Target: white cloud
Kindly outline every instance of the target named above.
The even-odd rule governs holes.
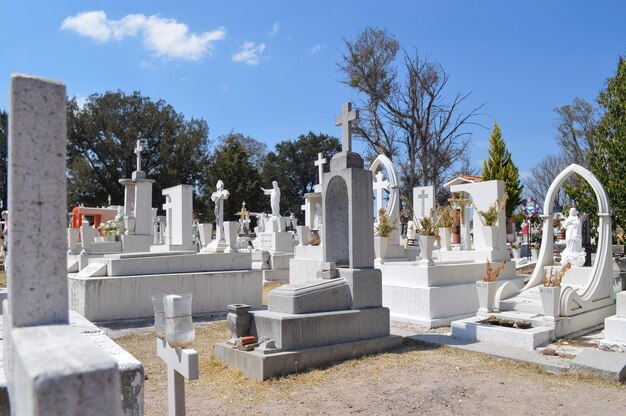
[[[321,45],[318,44],[309,49],[309,54],[313,55],[321,51],[324,47],[325,46]]]
[[[477,140],[472,142],[472,143],[478,147],[489,147],[489,141],[487,140]]]
[[[221,85],[221,90],[222,94],[226,94],[228,91],[228,84],[225,83]]]
[[[522,179],[526,179],[531,177],[532,175],[530,171],[523,171],[519,172],[519,177]]]
[[[279,33],[280,26],[279,22],[275,22],[272,27],[271,31],[268,34],[268,36],[274,36]]]
[[[242,50],[238,53],[232,56],[232,60],[236,62],[243,62],[249,65],[258,65],[260,59],[262,54],[266,47],[264,43],[257,45],[253,42],[245,42],[242,46]]]
[[[120,40],[126,37],[142,34],[144,46],[158,56],[169,58],[178,58],[188,60],[198,60],[211,51],[213,43],[225,37],[225,30],[221,28],[208,32],[190,34],[188,26],[173,19],[164,18],[157,16],[146,16],[142,14],[130,14],[119,20],[108,19],[104,11],[82,12],[66,18],[60,28],[64,30],[74,31],[82,36],[88,37],[98,42],[104,43],[110,40]]]

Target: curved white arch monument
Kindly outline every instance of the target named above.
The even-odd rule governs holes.
[[[611,294],[612,288],[612,251],[610,205],[606,191],[597,178],[588,169],[576,164],[571,164],[556,177],[549,188],[544,202],[543,227],[542,241],[549,242],[541,245],[537,263],[529,281],[521,291],[507,285],[503,285],[496,294],[496,305],[500,305],[500,301],[521,294],[542,284],[544,267],[552,265],[553,253],[553,247],[550,243],[553,239],[553,207],[556,196],[563,183],[572,175],[577,174],[585,180],[592,188],[596,196],[599,208],[598,215],[599,219],[597,253],[592,267],[573,268],[566,273],[577,276],[576,282],[572,285],[567,282],[568,274],[563,281],[559,305],[561,317],[570,317],[603,308],[611,308],[614,304]]]
[[[389,182],[389,197],[387,202],[381,207],[385,208],[387,213],[391,219],[397,219],[397,228],[390,234],[390,240],[397,244],[400,243],[399,219],[400,205],[400,196],[399,183],[393,162],[386,156],[380,153],[373,162],[370,168],[373,176],[382,166],[386,170]]]

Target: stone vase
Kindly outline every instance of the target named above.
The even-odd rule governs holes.
[[[249,311],[252,307],[250,305],[242,304],[231,304],[227,306],[229,312],[227,315],[227,322],[229,329],[231,332],[231,339],[227,342],[234,344],[238,337],[248,336],[252,317]]]
[[[310,237],[310,230],[308,226],[296,226],[296,228],[298,239],[299,246],[305,246],[309,245]]]
[[[234,253],[238,252],[237,244],[238,232],[240,223],[236,221],[229,221],[225,222],[224,221],[225,239],[228,246],[224,251],[226,253]]]
[[[494,282],[477,281],[476,284],[478,296],[479,307],[478,313],[489,313],[493,312],[494,308],[495,292],[496,294],[497,284],[494,280]]]
[[[561,292],[561,287],[552,287],[541,286],[539,289],[540,295],[545,317],[549,319],[556,319],[559,315],[560,296]]]
[[[482,230],[484,238],[485,247],[488,249],[497,250],[498,246],[498,226],[482,226]]]
[[[519,259],[520,257],[520,249],[518,248],[513,248],[511,249],[512,253],[514,259]]]
[[[212,239],[213,225],[214,224],[208,223],[200,223],[202,224],[198,224],[198,230],[202,247],[204,247],[210,243]]]
[[[439,228],[440,244],[440,248],[444,250],[450,250],[451,244],[451,232],[449,228]]]
[[[422,259],[419,263],[420,265],[429,266],[434,266],[435,264],[432,258],[432,254],[435,238],[434,236],[419,235],[419,241]]]
[[[531,248],[531,261],[537,261],[538,259],[538,255],[539,249],[533,248]]]
[[[376,262],[380,262],[384,260],[388,246],[389,238],[387,237],[374,236],[374,249],[376,258],[375,260]]]

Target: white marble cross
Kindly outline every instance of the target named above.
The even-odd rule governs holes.
[[[318,180],[318,184],[322,184],[323,169],[323,165],[327,163],[327,159],[322,157],[322,152],[318,153],[318,158],[314,163],[318,168],[318,174],[319,178]]]
[[[352,152],[351,143],[351,133],[352,135],[351,121],[359,119],[359,109],[352,110],[352,103],[348,102],[342,104],[342,112],[340,115],[336,116],[335,123],[336,126],[342,126],[342,152]]]
[[[375,176],[375,180],[373,184],[373,188],[376,193],[376,200],[377,204],[376,215],[378,215],[378,211],[383,207],[383,190],[388,189],[389,185],[389,180],[383,180],[383,174],[380,170]]]
[[[157,339],[157,354],[167,364],[168,382],[168,416],[185,416],[185,388],[184,379],[197,380],[199,377],[199,369],[198,354],[196,350],[190,348],[178,349],[173,348],[168,345],[165,339]]]
[[[141,143],[141,140],[137,140],[136,146],[134,150],[134,152],[137,156],[137,171],[141,171],[141,153],[144,149],[145,150]]]
[[[420,214],[421,212],[421,217],[425,217],[427,216],[426,209],[426,199],[430,197],[429,196],[425,191],[426,190],[422,189],[420,194],[417,195],[417,198],[421,200],[421,209]]]

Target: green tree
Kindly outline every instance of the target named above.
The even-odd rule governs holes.
[[[68,100],[68,204],[72,207],[82,203],[88,206],[106,205],[109,194],[114,204],[123,204],[123,187],[118,181],[123,178],[130,178],[136,167],[136,157],[134,150],[137,140],[141,140],[144,148],[142,155],[142,170],[146,172],[148,177],[155,180],[152,205],[159,208],[163,204],[162,189],[180,184],[193,185],[198,191],[202,173],[206,166],[209,141],[207,124],[204,120],[192,118],[188,120],[163,100],[153,101],[137,92],[128,95],[119,91],[90,95],[82,108],[78,106],[76,99]],[[196,210],[203,210],[198,204],[203,200],[195,195],[194,206]]]
[[[314,185],[318,183],[318,168],[314,164],[320,152],[329,161],[334,154],[340,151],[341,146],[338,139],[324,134],[317,134],[310,132],[305,135],[301,135],[294,141],[287,140],[276,144],[274,151],[268,153],[263,164],[263,184],[266,188],[271,186],[273,180],[278,181],[281,192],[281,214],[285,215],[290,212],[298,216],[301,221],[304,216],[300,208],[304,201],[304,195],[313,191]],[[325,164],[325,171],[329,169],[329,164]],[[264,206],[269,208],[269,199]]]
[[[224,201],[224,220],[237,220],[236,214],[241,208],[244,201],[246,202],[246,209],[251,212],[261,212],[264,198],[261,188],[262,185],[259,172],[252,162],[251,156],[239,140],[239,135],[233,133],[218,139],[221,144],[210,158],[202,182],[204,211],[200,213],[203,220],[211,222],[215,221],[214,210],[214,204],[211,200],[211,194],[215,191],[218,180],[222,180],[230,195],[228,199]]]
[[[608,194],[611,206],[613,227],[626,226],[626,108],[626,60],[620,58],[616,74],[607,80],[605,89],[600,92],[597,101],[605,112],[593,134],[593,145],[588,154],[589,166],[592,172],[604,186]],[[589,213],[593,226],[597,224],[597,204],[595,195],[589,186],[578,178],[574,184],[566,187],[566,191],[572,196],[579,211]]]
[[[8,153],[7,149],[8,135],[8,113],[5,111],[0,111],[0,200],[3,210],[8,210],[8,204],[7,195],[8,189],[7,173]]]
[[[489,158],[483,162],[482,181],[498,179],[504,181],[505,186],[505,190],[508,196],[505,210],[507,219],[511,218],[521,202],[521,198],[523,186],[520,182],[518,169],[512,161],[510,152],[507,150],[505,142],[502,138],[501,131],[496,122],[494,125],[490,138]]]

